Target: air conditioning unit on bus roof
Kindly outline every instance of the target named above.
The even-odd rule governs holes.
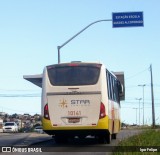
[[[71,63],[81,63],[83,61],[71,61]]]

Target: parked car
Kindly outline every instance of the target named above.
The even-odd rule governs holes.
[[[42,126],[36,126],[33,131],[38,133],[42,133],[40,134],[44,133]]]
[[[3,132],[18,132],[18,127],[16,123],[14,122],[6,122],[3,127]]]

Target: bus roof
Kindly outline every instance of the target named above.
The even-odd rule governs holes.
[[[73,62],[68,62],[64,63],[54,64],[46,66],[47,68],[53,66],[68,66],[69,65],[70,66],[74,65],[72,66],[77,65],[103,65],[101,63],[95,62],[87,62],[75,61],[71,61]]]

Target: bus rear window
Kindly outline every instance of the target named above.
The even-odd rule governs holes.
[[[96,84],[99,78],[100,71],[100,67],[94,66],[57,66],[53,67],[49,67],[48,70],[48,76],[51,84],[57,86],[67,86],[84,85],[92,85]]]

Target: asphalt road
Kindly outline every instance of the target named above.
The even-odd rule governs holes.
[[[51,136],[49,136],[46,134],[30,133],[0,133],[0,146],[27,146],[32,144],[35,143],[51,139]]]
[[[111,143],[109,144],[99,144],[98,140],[94,137],[88,136],[87,138],[83,139],[73,138],[75,139],[69,139],[67,143],[61,144],[56,144],[56,141],[55,143],[54,138],[50,140],[43,142],[37,143],[30,146],[48,147],[66,147],[77,146],[75,147],[80,146],[96,146],[94,145],[99,146],[115,146],[119,143],[118,142],[126,138],[139,133],[141,131],[139,130],[123,130],[117,135],[117,139],[115,140],[112,139]]]
[[[121,130],[119,134],[117,135],[117,139],[111,141],[111,144],[99,144],[97,140],[93,137],[88,137],[85,139],[81,140],[77,138],[73,139],[70,139],[68,143],[64,144],[56,144],[54,140],[49,136],[47,134],[27,133],[0,133],[0,146],[4,146],[25,147],[40,149],[37,151],[44,151],[43,154],[48,155],[69,155],[75,153],[73,154],[80,155],[106,155],[111,154],[110,148],[111,149],[117,145],[119,141],[123,140],[123,139],[139,133],[142,131],[140,130]],[[23,153],[18,153],[19,155],[24,154],[22,155],[29,154],[25,152]],[[10,153],[13,155],[17,155],[16,151],[15,153]],[[6,154],[8,155],[8,153],[0,153],[4,155]],[[38,154],[36,153],[30,153],[31,154]]]
[[[61,155],[69,155],[75,153],[73,154],[79,155],[83,154],[83,155],[87,154],[85,155],[111,155],[112,153],[112,148],[113,150],[114,146],[117,146],[119,142],[120,141],[133,135],[139,134],[142,131],[140,130],[121,130],[119,134],[118,133],[117,138],[116,140],[112,140],[110,144],[99,144],[97,140],[93,137],[87,137],[87,138],[82,140],[76,139],[70,139],[68,143],[66,144],[56,144],[54,140],[54,139],[44,142],[31,145],[33,147],[41,147],[46,149],[46,152],[49,151],[53,153],[50,154],[56,155],[56,154]],[[51,153],[47,153],[45,154],[48,155]]]
[[[29,135],[30,134],[22,133],[24,134],[20,133],[0,133],[0,146],[13,146],[20,142],[21,142],[26,139]]]

